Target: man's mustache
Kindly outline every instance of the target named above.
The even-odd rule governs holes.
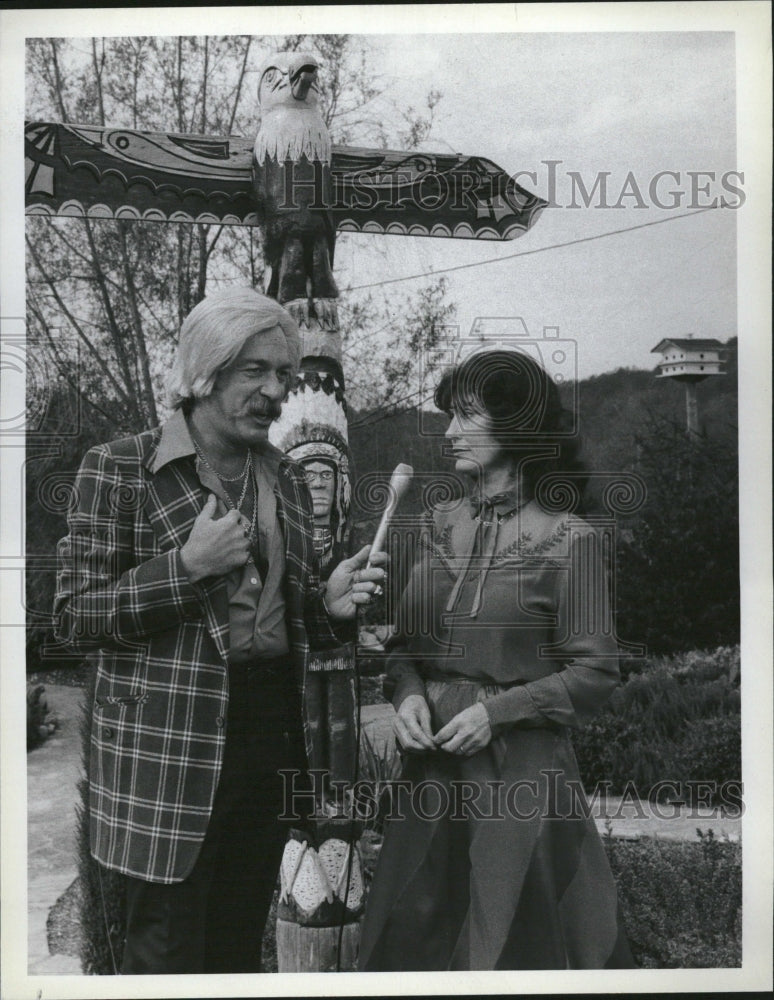
[[[273,419],[278,419],[281,415],[281,403],[272,402],[262,407],[251,407],[249,411],[250,415],[259,416]]]

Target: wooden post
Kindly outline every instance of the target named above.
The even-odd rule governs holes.
[[[686,402],[686,423],[688,436],[699,436],[700,432],[698,402],[696,392],[696,383],[692,381],[685,382]]]
[[[317,972],[356,971],[360,937],[360,921],[344,925],[341,941],[341,952],[340,957],[338,945],[340,928],[336,926],[322,927],[309,927],[289,920],[277,919],[276,930],[278,972]]]
[[[319,850],[314,847],[307,832],[292,830],[283,855],[280,871],[280,894],[277,912],[276,933],[278,972],[353,971],[357,961],[360,937],[360,922],[365,898],[362,862],[357,840],[362,833],[362,825],[345,818],[318,819],[315,825]]]

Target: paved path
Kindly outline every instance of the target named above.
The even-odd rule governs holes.
[[[80,961],[72,956],[50,954],[47,941],[46,922],[51,909],[77,876],[75,846],[77,787],[81,769],[79,723],[82,692],[80,688],[46,684],[48,703],[60,718],[60,727],[45,744],[27,754],[28,804],[28,911],[29,915],[28,954],[28,974],[80,974]],[[621,803],[620,798],[608,798],[605,811],[612,816],[612,835],[625,837],[656,836],[671,839],[696,839],[696,828],[712,828],[716,835],[738,839],[741,835],[741,821],[723,818],[714,810],[705,810],[697,816],[689,816],[683,811],[678,818],[662,819],[655,817],[647,803]],[[363,730],[375,747],[380,749],[393,744],[392,727],[393,708],[388,705],[365,706],[362,711]],[[596,821],[601,831],[605,831],[606,819],[600,816]]]
[[[28,810],[28,974],[81,974],[80,960],[72,956],[50,955],[47,941],[46,922],[51,908],[77,876],[77,867],[75,846],[77,785],[81,772],[79,723],[83,693],[81,688],[46,684],[46,693],[49,707],[60,719],[60,728],[44,743],[27,754]]]

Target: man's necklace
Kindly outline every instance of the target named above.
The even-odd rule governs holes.
[[[195,450],[204,465],[222,482],[234,483],[246,478],[247,471],[251,469],[252,463],[250,450],[248,449],[244,465],[241,471],[238,475],[231,477],[227,477],[214,468],[207,460],[197,441],[192,438]]]
[[[251,454],[249,448],[242,472],[237,477],[225,477],[208,462],[197,442],[193,440],[194,446],[197,454],[205,467],[217,477],[223,486],[223,490],[228,506],[244,517],[242,508],[246,499],[249,484],[252,482],[253,488],[253,502],[249,528],[249,537],[251,542],[256,540],[257,515],[258,511],[257,492]],[[239,500],[235,503],[232,498],[226,484],[239,482],[243,479]]]

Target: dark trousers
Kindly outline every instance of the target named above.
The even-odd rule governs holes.
[[[260,972],[263,931],[275,887],[287,829],[276,820],[283,810],[283,781],[277,769],[303,767],[300,702],[293,683],[291,665],[272,663],[231,669],[226,745],[221,776],[208,829],[195,867],[184,881],[166,886],[127,876],[127,930],[121,973],[125,974]]]

